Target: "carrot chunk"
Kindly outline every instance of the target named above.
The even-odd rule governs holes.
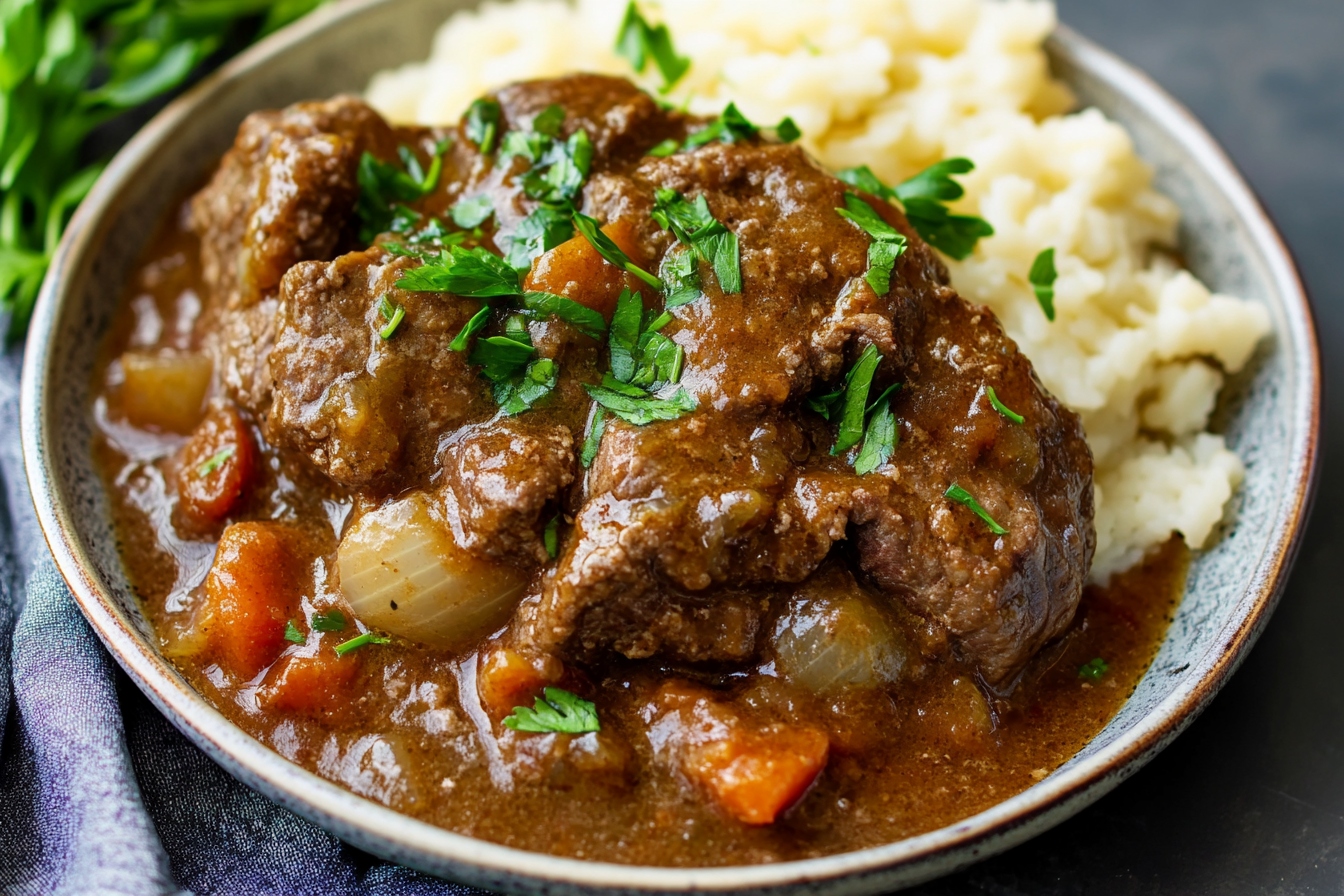
[[[482,706],[493,720],[498,721],[511,714],[514,708],[520,706],[532,706],[535,697],[541,695],[545,686],[557,684],[563,676],[563,669],[559,661],[552,657],[546,657],[533,661],[508,648],[499,648],[482,655],[478,674],[477,688]]]
[[[247,489],[256,472],[257,452],[246,424],[238,410],[232,406],[216,405],[210,409],[182,450],[176,477],[179,517],[190,526],[200,529],[212,528],[245,503]]]
[[[339,715],[352,707],[357,699],[354,687],[362,668],[362,659],[358,651],[339,657],[333,649],[324,645],[310,654],[293,654],[282,659],[270,672],[260,698],[264,705],[282,711],[315,716]]]
[[[726,813],[747,825],[773,824],[777,816],[799,800],[826,765],[829,747],[827,735],[816,729],[774,725],[762,731],[734,730],[726,740],[704,745],[687,753],[684,767],[687,775],[703,786]]]
[[[248,680],[276,660],[286,645],[284,638],[286,623],[296,617],[303,588],[299,574],[306,560],[296,548],[297,533],[278,523],[249,522],[230,525],[220,539],[216,556],[206,580],[206,604],[202,623],[207,643],[219,665],[239,679]]]
[[[580,234],[537,258],[525,282],[524,289],[562,295],[601,313],[609,320],[614,311],[622,289],[649,292],[649,287],[636,277],[607,262],[597,250]],[[632,219],[622,218],[601,229],[637,265],[647,269],[647,259],[639,245],[637,232]]]

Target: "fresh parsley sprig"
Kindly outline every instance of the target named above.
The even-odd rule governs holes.
[[[596,456],[606,429],[607,411],[601,404],[597,404],[593,409],[591,420],[581,451],[580,459],[584,469],[590,468]]]
[[[529,291],[522,294],[522,303],[526,310],[535,316],[540,317],[554,316],[594,339],[599,339],[607,332],[607,324],[601,313],[567,297],[544,292]]]
[[[611,238],[601,231],[599,222],[593,218],[576,211],[571,216],[574,227],[606,261],[615,266],[623,269],[639,278],[655,289],[662,290],[663,285],[660,279],[639,267],[622,251]]]
[[[891,407],[891,396],[901,386],[892,384],[870,403],[868,399],[872,383],[882,357],[876,346],[868,345],[846,374],[845,386],[840,390],[806,399],[809,407],[829,421],[838,413],[840,418],[836,442],[831,451],[831,455],[840,455],[862,442],[860,450],[854,461],[855,471],[864,476],[888,462],[899,442],[899,426]]]
[[[619,296],[610,326],[609,343],[612,376],[617,382],[655,391],[679,381],[684,363],[684,349],[659,331],[673,320],[672,315],[666,311],[649,320],[644,311],[642,296],[627,289]]]
[[[864,350],[846,375],[846,387],[839,401],[841,414],[836,441],[830,452],[832,456],[838,456],[859,443],[863,436],[865,418],[868,405],[868,396],[875,373],[882,359],[881,354],[876,347],[870,344]]]
[[[498,102],[487,99],[477,99],[471,103],[466,114],[464,128],[467,137],[475,143],[482,155],[488,155],[494,147],[501,117],[501,108]]]
[[[665,24],[651,26],[640,13],[635,1],[631,0],[628,6],[617,36],[615,47],[617,54],[629,61],[633,69],[640,74],[644,71],[649,60],[653,61],[663,79],[662,92],[666,93],[682,78],[691,65],[691,59],[677,54],[668,28]]]
[[[869,269],[865,275],[865,280],[877,295],[884,296],[889,293],[891,277],[896,260],[908,249],[906,237],[885,221],[871,205],[853,193],[846,192],[844,199],[847,208],[835,210],[838,214],[856,224],[872,238],[868,252]]]
[[[415,202],[433,192],[438,183],[447,146],[446,141],[436,145],[429,169],[424,171],[414,151],[403,145],[398,148],[402,166],[383,161],[366,151],[361,157],[357,172],[360,191],[356,210],[359,221],[359,240],[369,244],[381,233],[390,231],[397,212],[397,206]]]
[[[450,246],[436,256],[428,256],[422,266],[403,271],[396,284],[400,288],[408,291],[431,292],[450,292],[464,297],[487,298],[519,295],[521,291],[519,272],[499,257],[483,247],[468,250],[458,246]]]
[[[980,239],[994,235],[993,227],[980,217],[952,214],[945,203],[962,197],[965,189],[951,177],[971,172],[975,165],[968,159],[957,157],[939,162],[894,187],[887,186],[866,165],[837,172],[837,177],[855,187],[885,199],[899,201],[910,223],[925,241],[954,259],[961,260],[969,256]]]
[[[714,142],[732,143],[756,139],[764,134],[782,143],[792,143],[801,137],[801,131],[791,117],[785,117],[776,126],[763,128],[751,122],[731,101],[718,118],[702,129],[690,135],[681,148],[688,150]]]
[[[543,692],[544,696],[536,698],[533,708],[515,707],[512,714],[502,721],[505,726],[516,731],[534,733],[555,733],[578,734],[601,731],[601,727],[595,705],[563,689],[547,686]]]
[[[617,417],[633,425],[642,426],[653,422],[674,420],[695,410],[697,406],[695,399],[683,387],[667,398],[656,397],[637,387],[626,385],[608,376],[604,378],[602,386],[585,384],[584,388],[594,400]]]
[[[344,630],[347,624],[346,617],[342,611],[334,609],[326,613],[315,613],[310,620],[311,628],[316,631],[327,632]]]
[[[740,250],[737,235],[714,217],[708,207],[706,197],[702,194],[692,204],[676,190],[660,189],[655,193],[655,206],[651,216],[661,227],[671,231],[682,244],[690,248],[703,260],[712,266],[724,293],[729,295],[741,293],[742,288]]]
[[[1052,247],[1041,251],[1034,260],[1029,272],[1028,279],[1045,316],[1052,323],[1056,317],[1056,311],[1054,306],[1055,284],[1058,275],[1055,265],[1055,251]]]
[[[1008,531],[994,520],[990,515],[968,491],[953,482],[945,492],[945,497],[968,508],[984,521],[992,533],[999,535],[1006,535]]]

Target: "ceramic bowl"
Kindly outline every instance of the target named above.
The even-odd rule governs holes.
[[[170,202],[197,183],[232,140],[240,120],[253,110],[360,89],[375,70],[427,55],[434,27],[465,0],[351,0],[328,7],[245,53],[163,110],[118,154],[74,217],[44,286],[28,338],[22,397],[23,442],[32,494],[57,563],[94,628],[129,675],[171,721],[214,759],[249,785],[364,850],[432,873],[496,889],[563,894],[686,892],[692,890],[850,894],[883,892],[946,873],[1019,843],[1079,811],[1143,765],[1187,726],[1236,668],[1269,618],[1305,524],[1317,453],[1319,372],[1310,308],[1288,252],[1241,176],[1200,124],[1145,76],[1072,32],[1061,27],[1048,43],[1053,66],[1082,99],[1128,127],[1142,156],[1156,167],[1158,184],[1185,212],[1180,242],[1191,269],[1214,289],[1258,301],[1268,309],[1274,326],[1249,374],[1232,383],[1221,408],[1224,432],[1247,465],[1247,477],[1221,541],[1194,561],[1186,593],[1163,648],[1126,706],[1082,752],[1030,789],[956,825],[877,848],[806,861],[712,869],[632,867],[549,857],[473,840],[405,817],[298,768],[235,727],[199,696],[160,654],[119,562],[103,489],[91,461],[91,368],[126,275]]]

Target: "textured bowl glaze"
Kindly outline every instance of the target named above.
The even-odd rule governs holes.
[[[803,862],[711,869],[633,867],[555,858],[477,841],[410,819],[296,767],[234,726],[194,691],[162,656],[126,581],[108,514],[108,502],[91,459],[91,373],[99,342],[117,306],[122,282],[170,202],[200,181],[249,111],[362,88],[374,70],[427,55],[434,26],[469,0],[345,0],[262,42],[163,110],[116,157],[73,219],[41,293],[27,345],[22,398],[23,441],[29,481],[43,529],[61,570],[90,622],[130,676],[173,723],[220,764],[251,786],[363,849],[426,871],[495,889],[546,894],[644,893],[727,890],[743,892],[859,894],[890,890],[944,874],[1020,843],[1079,811],[1133,773],[1182,731],[1232,673],[1264,626],[1286,578],[1307,514],[1317,455],[1320,376],[1310,308],[1289,254],[1245,182],[1196,120],[1141,73],[1062,27],[1048,43],[1053,66],[1082,99],[1128,127],[1142,156],[1156,167],[1158,184],[1185,212],[1180,242],[1192,270],[1214,289],[1258,301],[1269,310],[1274,329],[1247,372],[1230,384],[1218,413],[1223,430],[1248,467],[1222,540],[1194,561],[1184,599],[1157,659],[1124,708],[1083,751],[1034,787],[958,824],[884,846]]]

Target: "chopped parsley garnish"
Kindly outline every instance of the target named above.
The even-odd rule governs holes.
[[[663,285],[659,279],[636,265],[615,243],[611,238],[601,231],[599,222],[595,219],[576,211],[572,216],[573,225],[607,262],[638,277],[652,287],[661,290]]]
[[[674,234],[681,243],[693,249],[698,256],[713,267],[723,292],[730,295],[740,293],[742,288],[739,245],[737,236],[722,223],[714,218],[703,195],[699,196],[694,203],[688,202],[678,191],[660,188],[655,195],[655,209],[650,213],[654,221]]]
[[[428,256],[421,267],[404,271],[395,285],[409,291],[436,292],[450,292],[464,297],[483,298],[518,295],[520,291],[519,273],[498,256],[481,247],[468,250],[458,246],[451,246],[436,256]]]
[[[667,92],[689,69],[691,62],[689,58],[677,55],[667,25],[650,26],[640,13],[635,2],[630,0],[615,43],[615,51],[629,62],[634,70],[640,74],[644,71],[648,60],[652,59],[663,79],[662,92]]]
[[[670,138],[661,142],[648,150],[647,155],[655,157],[666,157],[675,154],[681,147],[680,141]]]
[[[557,140],[565,118],[565,112],[562,106],[552,103],[534,117],[531,128],[532,131]]]
[[[525,194],[530,198],[537,199],[553,205],[571,202],[581,189],[589,173],[594,149],[586,130],[577,130],[566,142],[555,141],[544,150],[534,166],[522,179]]]
[[[332,610],[327,613],[317,613],[313,615],[310,624],[312,629],[320,632],[341,631],[345,629],[347,621],[342,611],[338,610]]]
[[[513,713],[502,721],[505,726],[516,731],[535,733],[558,733],[577,734],[600,731],[601,727],[594,704],[562,689],[546,686],[543,697],[536,698],[534,708],[515,707]]]
[[[479,226],[489,219],[495,213],[490,195],[483,193],[474,197],[460,201],[451,209],[451,216],[454,223],[459,227],[465,230],[470,230]]]
[[[362,156],[358,167],[357,178],[360,189],[357,211],[360,222],[359,239],[365,243],[371,243],[378,234],[389,231],[396,215],[394,205],[417,201],[432,192],[437,185],[442,166],[442,155],[447,146],[441,143],[436,150],[428,172],[423,170],[414,152],[406,146],[398,147],[403,167],[383,161],[366,151]]]
[[[695,399],[682,386],[670,398],[658,398],[637,387],[624,384],[609,376],[604,378],[602,386],[585,385],[584,387],[593,399],[616,416],[633,425],[642,426],[652,422],[673,420],[695,410],[697,406]]]
[[[496,381],[494,389],[494,397],[502,413],[507,416],[512,416],[528,410],[538,401],[552,392],[557,382],[559,367],[553,360],[546,358],[539,358],[527,364],[521,375],[514,374],[507,379]]]
[[[1054,260],[1056,251],[1051,247],[1040,252],[1034,260],[1029,272],[1028,279],[1035,293],[1037,299],[1047,319],[1053,322],[1056,316],[1054,304],[1054,285],[1058,277]]]
[[[675,247],[665,254],[658,274],[666,287],[664,306],[669,309],[694,302],[703,297],[699,269],[699,253],[692,249],[683,247]]]
[[[371,631],[367,631],[339,645],[336,645],[334,649],[340,657],[350,652],[371,644],[383,645],[391,642],[390,638]]]
[[[558,556],[558,528],[560,520],[559,514],[548,522],[543,533],[543,541],[545,549],[549,557],[553,559]]]
[[[543,203],[521,221],[507,242],[506,257],[509,266],[517,270],[528,270],[535,258],[573,237],[572,213],[568,205],[557,208]]]
[[[284,639],[293,643],[301,645],[306,644],[306,637],[304,633],[296,627],[292,620],[287,620],[284,635]]]
[[[949,487],[945,493],[945,497],[968,508],[982,519],[993,533],[997,535],[1005,535],[1008,531],[996,522],[971,494],[954,482]]]
[[[689,136],[683,145],[683,149],[692,149],[718,140],[725,143],[731,143],[758,138],[763,132],[784,143],[793,142],[801,136],[801,132],[794,121],[788,116],[773,128],[762,128],[749,121],[733,103],[729,103],[722,114],[705,128]]]
[[[500,154],[500,162],[504,163],[516,156],[521,156],[531,164],[538,162],[549,146],[553,139],[547,135],[534,131],[510,131],[505,135],[501,145]]]
[[[993,408],[1006,418],[1016,424],[1020,425],[1024,423],[1025,419],[1022,415],[1016,413],[1003,404],[998,397],[993,386],[987,386],[987,393]]]
[[[881,354],[875,346],[868,345],[846,375],[846,385],[841,405],[842,410],[836,441],[830,453],[834,456],[839,455],[853,447],[863,438],[864,424],[868,403],[868,396],[874,375],[882,359]]]
[[[523,306],[533,314],[539,317],[554,316],[594,339],[600,339],[607,331],[607,324],[601,313],[566,297],[544,292],[524,292],[522,298]]]
[[[198,478],[203,478],[210,475],[216,471],[236,453],[236,447],[231,445],[220,449],[209,458],[197,466],[195,473]]]
[[[865,432],[863,443],[854,465],[855,471],[860,475],[871,473],[889,460],[899,440],[899,433],[896,420],[890,406],[889,392],[883,395],[876,403],[877,407],[871,414]]]
[[[450,350],[457,351],[465,351],[470,339],[486,325],[491,310],[490,306],[484,306],[472,316],[449,345]]]
[[[1092,681],[1097,681],[1104,677],[1110,667],[1108,662],[1102,658],[1098,657],[1091,660],[1079,667],[1078,677]]]
[[[387,323],[378,331],[382,340],[390,340],[405,316],[405,311],[404,307],[391,302],[385,293],[379,300],[379,314]]]
[[[586,470],[590,467],[597,454],[606,428],[607,414],[606,410],[600,404],[594,407],[591,424],[581,450],[581,463]]]
[[[505,336],[495,336],[477,340],[469,359],[470,364],[481,366],[483,375],[496,383],[509,379],[527,364],[535,352],[533,345]]]
[[[854,223],[872,237],[868,253],[869,269],[864,278],[877,295],[886,296],[890,289],[890,281],[895,262],[907,249],[907,241],[903,234],[884,220],[871,205],[853,193],[846,192],[844,198],[846,209],[835,209],[838,214]]]
[[[468,138],[475,142],[482,154],[489,154],[493,149],[501,115],[501,107],[496,101],[477,98],[470,106],[467,113],[465,130]]]
[[[900,202],[910,223],[925,241],[958,261],[970,255],[979,239],[994,235],[993,226],[979,217],[952,214],[945,204],[964,196],[964,190],[951,176],[972,172],[974,164],[966,158],[953,158],[939,162],[893,188],[886,185],[866,166],[842,170],[836,174],[841,180],[879,197]]]
[[[609,337],[612,377],[616,382],[654,390],[679,381],[684,361],[684,348],[658,331],[674,319],[666,311],[652,319],[646,319],[641,295],[626,289],[619,296],[610,326]]]

